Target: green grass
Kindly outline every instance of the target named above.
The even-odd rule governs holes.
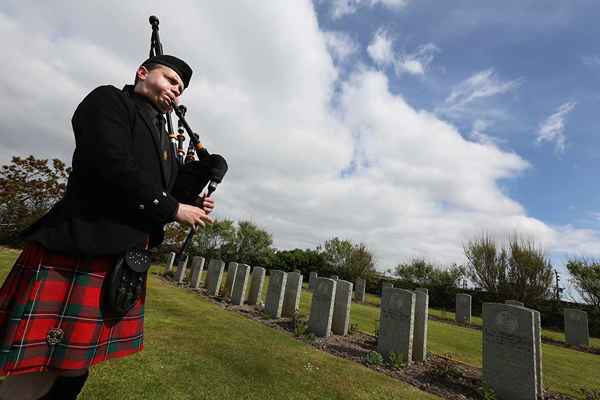
[[[320,351],[289,336],[234,312],[229,312],[188,290],[178,289],[153,276],[149,279],[145,325],[145,350],[133,356],[99,364],[94,368],[80,398],[85,399],[258,399],[433,399],[437,398],[363,366]],[[3,281],[18,252],[3,249],[0,253],[0,281]]]
[[[600,356],[568,349],[557,346],[542,344],[544,382],[545,386],[551,390],[568,394],[577,398],[581,398],[578,389],[584,386],[590,388],[600,388]],[[449,354],[455,359],[481,368],[482,348],[481,342],[482,338],[480,331],[430,320],[428,327],[428,351],[439,354]],[[351,322],[357,324],[359,330],[374,335],[376,322],[379,318],[379,308],[374,306],[380,302],[377,296],[367,295],[366,304],[352,303],[351,314]],[[312,292],[305,290],[302,295],[300,308],[302,313],[308,314],[312,297]]]
[[[554,340],[565,342],[565,337],[564,332],[557,331],[548,329],[542,329],[542,336],[547,337]],[[447,311],[438,309],[430,308],[429,313],[434,316],[441,318],[453,320],[455,319],[455,313],[451,311]],[[481,317],[476,316],[472,316],[471,321],[471,325],[482,326],[483,323]],[[600,338],[590,337],[590,343],[591,347],[595,347],[600,348]]]

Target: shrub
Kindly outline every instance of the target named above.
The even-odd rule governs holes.
[[[302,318],[301,314],[297,312],[293,315],[292,319],[292,323],[294,334],[297,337],[305,336],[308,330],[308,325],[306,320]]]
[[[579,389],[579,390],[584,400],[600,400],[600,389],[589,389],[585,387],[583,387]]]
[[[380,366],[384,364],[384,360],[382,355],[379,353],[375,351],[369,351],[365,357],[364,356],[364,360],[367,364],[372,365],[376,365]]]
[[[388,365],[392,368],[401,369],[405,367],[406,365],[403,360],[403,354],[394,352],[391,352],[388,357]]]

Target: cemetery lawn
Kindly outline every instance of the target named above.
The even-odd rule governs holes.
[[[600,356],[568,349],[563,347],[542,344],[544,386],[550,390],[567,394],[577,398],[582,398],[578,388],[584,387],[600,389]],[[431,320],[429,320],[428,331],[428,351],[438,354],[448,356],[454,359],[474,366],[481,367],[482,350],[482,336],[480,331]],[[374,304],[379,304],[379,298],[369,295],[365,304],[352,303],[351,314],[351,324],[357,324],[357,329],[371,335],[375,333],[376,323],[379,319],[379,308]],[[302,314],[309,315],[310,305],[312,294],[309,290],[303,290],[300,309]]]
[[[454,321],[455,317],[455,312],[433,308],[429,308],[429,314],[436,317],[449,320]],[[542,329],[542,336],[558,341],[565,342],[565,336],[563,332],[547,329]],[[369,304],[378,307],[380,303],[380,297],[372,294],[366,294],[366,300],[365,304]],[[471,325],[482,326],[482,318],[477,316],[472,316],[471,321]],[[590,346],[593,347],[600,348],[600,338],[590,337]]]
[[[258,399],[434,399],[438,398],[358,364],[322,352],[283,333],[234,312],[227,311],[191,291],[176,288],[152,274],[148,281],[145,326],[145,350],[133,356],[102,363],[94,367],[80,398],[84,400],[105,399]],[[0,283],[4,280],[19,252],[14,250],[0,249]],[[153,267],[151,271],[156,272],[159,268]]]

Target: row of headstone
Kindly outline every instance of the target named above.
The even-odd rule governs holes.
[[[494,391],[499,400],[517,399],[530,400],[535,400],[543,396],[543,384],[541,342],[541,321],[539,312],[519,305],[496,303],[483,303],[483,322],[483,379]]]
[[[543,385],[541,339],[541,320],[539,311],[526,308],[520,301],[508,300],[504,303],[483,303],[483,378],[496,394],[498,399],[518,399],[533,400],[543,396]],[[425,360],[427,351],[428,289],[418,289],[414,292],[390,287],[385,282],[382,292],[380,322],[377,349],[385,358],[394,352],[406,363]],[[308,325],[311,332],[324,338],[332,334],[345,335],[348,331],[353,284],[343,280],[328,278],[320,278],[313,272],[308,286],[314,289]],[[265,303],[265,313],[275,318],[282,316],[293,316],[298,309],[302,285],[302,275],[297,272],[288,273],[275,270],[270,272],[270,280]],[[257,305],[265,278],[265,268],[255,267],[250,277],[250,266],[230,263],[226,288],[231,297],[232,304],[240,305],[245,302],[244,294],[249,283],[248,305]],[[574,309],[565,309],[565,334],[568,342],[588,346],[589,338],[586,312]],[[225,263],[219,260],[210,260],[206,285],[209,294],[217,296],[220,287]],[[456,294],[456,321],[463,323],[471,323],[471,296],[466,294]],[[204,264],[203,257],[195,257],[192,261],[191,286],[197,289]],[[187,263],[187,257],[177,266],[176,280],[182,283]],[[355,299],[364,301],[364,280],[357,280]],[[171,268],[174,257],[170,259]]]
[[[570,345],[576,346],[589,347],[589,330],[588,317],[585,311],[574,309],[564,309],[564,320],[565,342]],[[471,324],[471,296],[467,294],[457,294],[456,299],[455,318],[458,323]],[[524,303],[516,300],[506,300],[504,304],[524,307]]]

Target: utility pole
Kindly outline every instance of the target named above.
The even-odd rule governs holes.
[[[562,292],[562,288],[560,288],[560,278],[559,274],[557,270],[555,270],[556,287],[555,288],[555,299],[557,304],[561,303],[560,302],[560,293]]]

